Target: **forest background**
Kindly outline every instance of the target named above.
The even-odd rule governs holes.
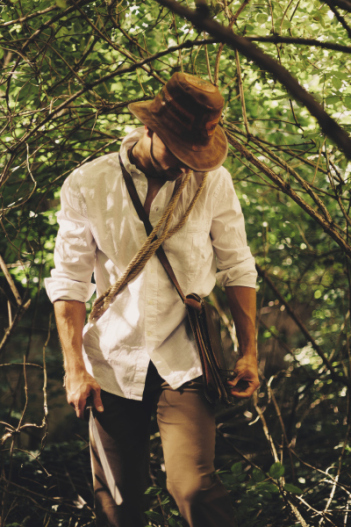
[[[240,526],[346,526],[351,524],[350,392],[350,232],[351,86],[351,2],[347,0],[227,0],[204,2],[161,0],[131,1],[123,0],[0,0],[0,164],[1,168],[0,313],[1,527],[30,526],[94,526],[86,424],[77,421],[65,401],[61,352],[51,307],[42,284],[52,267],[60,187],[71,170],[105,153],[117,151],[124,134],[140,124],[128,113],[127,103],[152,98],[176,70],[201,76],[219,86],[225,100],[222,124],[231,148],[225,165],[230,171],[246,217],[247,235],[259,271],[257,332],[261,385],[253,399],[218,411],[218,472],[231,494]],[[177,508],[165,489],[165,477],[159,437],[154,422],[151,443],[150,526],[183,526]],[[232,348],[235,338],[222,292],[218,287],[210,297],[221,312],[225,345]]]

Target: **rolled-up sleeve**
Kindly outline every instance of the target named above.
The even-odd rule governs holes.
[[[217,261],[217,267],[218,271],[216,275],[217,281],[221,286],[243,286],[255,288],[257,276],[255,265],[255,261],[248,246],[245,229],[244,218],[239,201],[234,189],[231,177],[227,170],[222,168],[221,180],[213,196],[213,218],[211,228],[211,238]]]
[[[95,260],[96,245],[86,215],[83,199],[80,193],[74,186],[74,172],[65,182],[61,191],[61,209],[57,216],[59,225],[59,229],[56,241],[54,256],[55,267],[51,272],[51,278],[45,278],[45,287],[51,302],[58,300],[74,300],[86,302],[95,291],[95,284],[91,283],[92,274]]]

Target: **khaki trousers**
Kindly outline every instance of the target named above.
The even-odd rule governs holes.
[[[201,378],[184,384],[181,388],[174,390],[159,376],[154,365],[150,363],[143,400],[139,401],[126,399],[102,391],[102,398],[105,411],[95,417],[101,440],[123,500],[120,506],[115,503],[109,492],[93,438],[90,438],[91,446],[91,457],[97,521],[97,527],[142,527],[148,524],[142,512],[148,509],[144,493],[149,484],[149,444],[151,412],[157,404],[157,419],[163,448],[167,480],[167,488],[175,500],[183,517],[190,527],[235,527],[234,513],[227,493],[214,471],[215,433],[215,417],[213,409],[203,396]]]

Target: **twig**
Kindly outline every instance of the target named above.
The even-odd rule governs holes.
[[[41,442],[42,448],[44,445],[44,443],[47,436],[47,422],[49,413],[48,409],[47,390],[47,378],[46,355],[46,349],[49,343],[50,338],[51,334],[51,330],[52,310],[50,313],[48,327],[48,335],[43,347],[43,389],[42,387],[43,393],[43,404],[44,414],[42,423],[42,427],[45,428],[45,432],[42,438]]]
[[[235,138],[233,134],[227,131],[228,142],[235,148],[275,183],[281,191],[288,195],[306,212],[317,221],[317,222],[344,251],[349,258],[351,258],[351,247],[334,227],[334,225],[329,223],[292,189],[289,183],[285,182],[282,178],[256,157],[243,145]]]
[[[351,13],[351,2],[348,0],[333,0],[335,5],[341,8],[342,9],[347,11]]]
[[[206,59],[207,69],[209,80],[212,84],[213,82],[213,80],[210,65],[210,63],[208,49],[207,43],[204,47],[205,47],[205,53]]]
[[[189,20],[200,29],[206,31],[214,38],[236,49],[250,60],[254,61],[260,68],[269,72],[283,84],[295,99],[299,100],[318,121],[324,133],[332,139],[344,153],[347,158],[351,160],[351,139],[343,128],[341,128],[337,122],[327,114],[323,108],[296,80],[288,71],[288,70],[253,44],[247,39],[234,33],[230,28],[226,28],[215,20],[201,17],[196,11],[187,8],[174,0],[157,0],[157,2]]]
[[[59,9],[59,7],[55,5],[56,6],[52,6],[40,11],[36,11],[25,16],[17,19],[5,22],[2,24],[0,24],[0,28],[2,28],[10,26],[16,24],[21,24],[25,23],[29,20],[38,16],[40,16]]]
[[[272,437],[269,431],[266,420],[265,419],[264,414],[258,404],[257,396],[257,392],[253,396],[253,403],[257,413],[261,421],[264,434],[270,446],[274,462],[279,462],[279,459],[277,451]]]
[[[23,361],[22,363],[4,363],[0,364],[0,368],[5,367],[22,367],[22,369],[24,365]],[[42,369],[44,368],[39,364],[31,363],[25,363],[26,367],[32,367]]]
[[[351,38],[351,28],[347,23],[344,17],[339,13],[334,4],[332,0],[320,0],[321,2],[326,3],[334,14],[339,23],[343,26],[346,31],[347,31],[349,38]]]
[[[71,103],[82,95],[96,86],[105,82],[117,76],[123,75],[126,73],[134,71],[138,68],[148,63],[174,52],[184,48],[191,48],[195,46],[199,46],[205,43],[214,43],[214,40],[206,40],[204,41],[186,41],[178,46],[172,46],[166,49],[129,66],[123,66],[112,72],[89,84],[69,97],[60,105],[47,114],[48,115],[30,131],[30,133],[24,135],[18,142],[15,149],[12,153],[13,155],[18,152],[23,143],[27,141],[29,137],[34,135],[47,123],[56,115],[60,113],[68,107]],[[0,178],[0,186],[2,186],[7,179],[6,175],[11,162],[9,160]],[[125,106],[129,103],[124,103],[121,105]]]
[[[312,346],[318,354],[327,368],[333,380],[340,382],[349,387],[349,379],[340,376],[335,372],[334,368],[327,357],[325,355],[323,351],[309,332],[306,327],[295,312],[293,310],[288,302],[284,298],[275,286],[272,281],[269,277],[266,271],[263,270],[260,265],[256,264],[256,268],[258,272],[259,276],[263,278],[275,294],[277,298],[285,307],[288,313],[300,329],[301,331],[307,339],[307,340],[311,342]]]
[[[244,92],[242,80],[241,70],[240,63],[239,54],[237,50],[235,50],[236,65],[237,71],[238,82],[242,111],[243,119],[248,139],[251,135],[250,133],[249,126],[246,111]]]
[[[1,351],[5,344],[7,340],[13,331],[19,321],[22,317],[25,312],[29,307],[31,300],[29,299],[26,303],[20,306],[16,313],[14,317],[11,325],[6,329],[3,337],[1,341],[0,342],[0,351]]]
[[[251,42],[262,42],[278,44],[281,43],[308,46],[310,47],[313,46],[324,49],[328,49],[339,52],[344,53],[351,54],[351,46],[347,46],[327,41],[322,41],[314,39],[310,39],[280,36],[281,35],[274,35],[272,36],[246,36],[247,40]]]
[[[234,15],[231,18],[229,8],[228,10],[227,0],[224,0],[226,14],[229,21],[229,26],[227,27],[232,28],[241,13],[249,3],[252,0],[244,0],[244,1]],[[220,43],[218,51],[216,56],[215,63],[214,84],[218,86],[219,70],[220,58],[223,50],[224,48],[224,44]]]
[[[1,255],[0,256],[0,267],[5,276],[6,279],[15,298],[18,305],[19,307],[22,303],[22,300],[20,295],[16,287],[11,275],[8,270],[6,264]],[[11,321],[9,325],[10,327],[11,325]],[[1,350],[1,346],[0,344],[0,348]]]
[[[288,452],[290,460],[290,464],[292,473],[292,477],[294,481],[295,479],[295,472],[292,454],[289,443],[285,427],[279,406],[273,391],[271,387],[271,381],[267,382],[267,389],[270,397],[272,401],[279,421],[284,439]]]

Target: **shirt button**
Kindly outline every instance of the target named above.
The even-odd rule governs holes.
[[[147,336],[151,336],[151,332],[149,331],[147,331]]]
[[[155,303],[151,300],[149,300],[148,303],[148,305],[152,305]]]
[[[159,209],[159,207],[156,207],[155,210],[157,213]]]

